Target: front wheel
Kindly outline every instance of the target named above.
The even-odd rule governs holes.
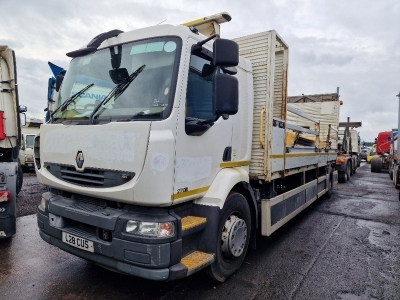
[[[248,204],[244,196],[235,192],[231,192],[228,196],[223,208],[220,213],[220,217],[218,231],[218,242],[215,251],[215,260],[213,264],[209,266],[208,272],[211,278],[220,282],[224,282],[227,278],[233,274],[239,269],[243,262],[248,248],[251,230],[251,216]]]

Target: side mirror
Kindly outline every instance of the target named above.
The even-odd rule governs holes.
[[[217,73],[214,75],[213,86],[213,105],[212,103],[213,114],[217,116],[226,115],[235,115],[238,111],[238,97],[239,93],[238,82],[237,78],[226,74]]]
[[[64,76],[62,75],[58,75],[56,78],[55,88],[57,92],[59,91],[64,78]]]
[[[20,120],[21,126],[25,126],[26,124],[26,117],[25,113],[20,113]]]
[[[27,107],[23,105],[20,105],[19,108],[19,112],[22,113],[23,113],[27,112]]]
[[[215,39],[213,46],[213,63],[215,66],[226,67],[230,67],[237,66],[239,62],[239,47],[237,43],[231,40],[225,39]]]

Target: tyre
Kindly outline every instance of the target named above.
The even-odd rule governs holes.
[[[339,171],[338,174],[338,182],[341,183],[346,183],[346,172],[344,171]]]
[[[382,161],[380,158],[377,162],[377,171],[379,174],[382,170]]]
[[[346,182],[347,181],[349,180],[351,175],[353,174],[351,172],[352,168],[351,163],[348,163],[346,167],[346,172],[347,178]]]
[[[380,162],[380,159],[378,158],[373,158],[371,161],[371,172],[379,172],[377,171],[378,169],[377,164],[378,166],[378,159]]]
[[[400,189],[400,187],[397,186],[398,178],[399,174],[398,176],[399,169],[397,166],[395,169],[394,167],[393,175],[393,179],[394,185],[396,189]]]
[[[16,186],[16,194],[17,196],[22,188],[23,182],[23,170],[20,164],[18,164],[18,170]]]
[[[218,233],[219,241],[216,246],[215,253],[215,260],[213,264],[208,267],[208,272],[211,278],[220,282],[224,282],[227,278],[233,274],[239,269],[243,262],[248,248],[251,231],[251,216],[248,204],[244,196],[235,192],[231,192],[228,196],[223,208],[220,213],[220,217],[218,229]]]
[[[329,186],[328,190],[325,194],[325,199],[330,199],[333,193],[333,177],[332,172],[329,177]]]

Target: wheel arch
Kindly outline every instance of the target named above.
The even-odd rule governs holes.
[[[244,168],[226,168],[221,170],[217,175],[205,195],[201,198],[194,201],[196,204],[212,206],[218,206],[221,210],[230,192],[236,192],[244,196],[248,204],[250,211],[252,223],[252,228],[254,228],[251,234],[250,247],[254,249],[255,245],[256,230],[258,227],[258,208],[255,196],[252,188],[249,182],[248,172],[243,169]]]

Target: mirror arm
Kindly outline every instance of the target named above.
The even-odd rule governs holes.
[[[219,38],[219,34],[215,34],[206,39],[202,41],[197,43],[198,44],[193,45],[192,49],[192,53],[196,51],[201,51],[203,45],[212,39],[217,38]]]

